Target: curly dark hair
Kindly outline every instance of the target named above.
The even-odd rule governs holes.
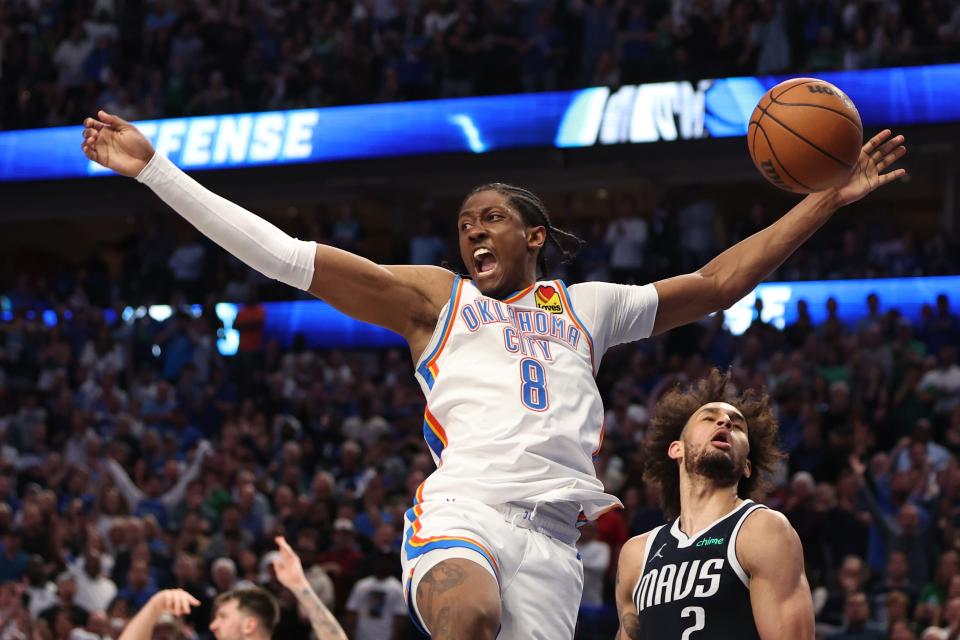
[[[667,452],[671,442],[679,440],[687,422],[700,407],[713,402],[725,402],[739,409],[746,420],[750,448],[748,456],[752,466],[751,477],[739,480],[737,494],[744,498],[755,498],[763,495],[768,487],[767,477],[775,468],[784,455],[778,444],[778,424],[769,404],[769,395],[753,390],[737,395],[730,389],[731,374],[712,369],[708,376],[683,389],[678,385],[659,400],[644,445],[644,481],[660,484],[664,513],[670,522],[680,514],[680,477],[678,461],[671,459]]]

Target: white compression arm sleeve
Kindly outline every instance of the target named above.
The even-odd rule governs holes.
[[[252,268],[269,277],[303,290],[308,290],[313,277],[316,242],[301,241],[288,235],[272,224],[247,210],[213,193],[188,176],[163,155],[156,152],[135,180],[146,185],[167,204],[205,235]]]

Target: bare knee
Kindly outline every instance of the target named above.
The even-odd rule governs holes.
[[[500,625],[501,605],[497,583],[489,572],[475,562],[458,558],[454,558],[440,562],[429,570],[419,583],[416,595],[417,608],[426,627],[434,640],[443,640],[455,638],[468,638],[482,640],[495,638]]]

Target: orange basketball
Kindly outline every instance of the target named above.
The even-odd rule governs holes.
[[[777,84],[761,98],[750,119],[747,138],[750,155],[759,172],[776,187],[795,193],[809,193],[840,185],[846,181],[857,162],[863,142],[863,130],[860,116],[853,102],[837,87],[827,82],[812,78],[796,78]]]

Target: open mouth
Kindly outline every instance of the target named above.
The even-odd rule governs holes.
[[[732,446],[732,440],[731,435],[727,429],[721,429],[715,433],[711,439],[711,444],[723,450],[729,450]]]
[[[473,255],[475,266],[478,277],[482,277],[491,273],[497,268],[497,260],[495,255],[488,248],[483,247],[475,249]]]

